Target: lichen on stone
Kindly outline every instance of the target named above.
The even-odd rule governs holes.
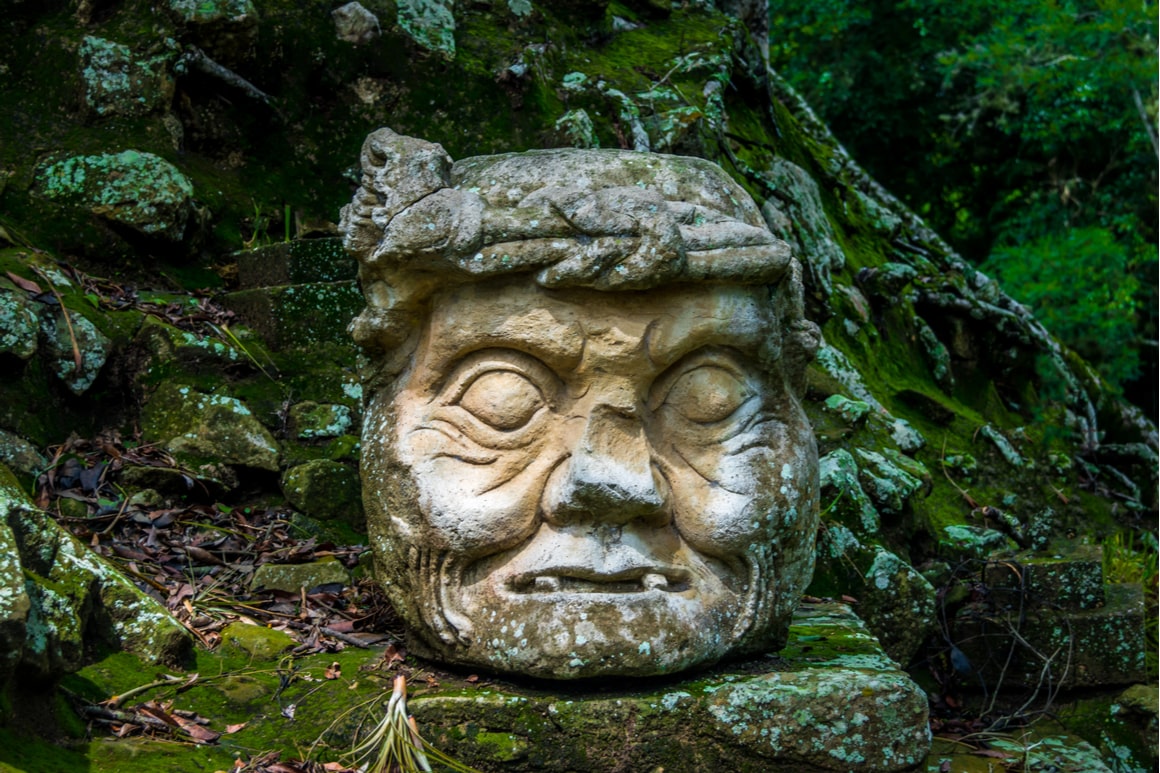
[[[167,161],[152,153],[127,150],[119,153],[69,157],[41,168],[36,175],[38,190],[47,198],[64,203],[74,203],[87,209],[95,215],[123,224],[145,235],[176,241],[182,239],[193,208],[194,185],[181,171]]]
[[[440,53],[450,59],[455,57],[456,50],[454,34],[456,26],[453,10],[454,6],[453,0],[401,0],[397,3],[398,21],[399,26],[410,38],[423,47],[433,52]]]
[[[143,115],[157,109],[167,107],[174,93],[175,83],[170,70],[176,58],[176,43],[170,39],[163,41],[166,49],[163,53],[144,57],[135,56],[129,47],[104,38],[88,35],[83,38],[78,51],[81,63],[85,103],[88,109],[100,117]]]

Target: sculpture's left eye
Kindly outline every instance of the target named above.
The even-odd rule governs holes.
[[[685,418],[695,423],[706,424],[722,421],[735,413],[755,393],[748,385],[727,369],[712,365],[704,365],[685,372],[675,381],[665,397],[664,404],[674,409]]]
[[[545,403],[539,388],[525,376],[511,370],[493,370],[481,374],[465,389],[459,398],[458,405],[489,426],[502,431],[512,431],[526,425]]]

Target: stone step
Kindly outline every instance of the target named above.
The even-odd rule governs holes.
[[[353,280],[357,275],[357,262],[343,250],[341,237],[327,237],[314,239],[306,239],[269,245],[233,253],[229,257],[237,263],[239,287],[246,289],[320,282],[335,282]]]
[[[985,566],[983,580],[990,592],[1005,595],[1023,594],[1034,604],[1044,604],[1052,607],[1071,609],[1095,609],[1105,604],[1104,581],[1102,568],[1103,550],[1099,545],[1080,545],[1055,553],[1023,553],[1009,560],[991,560]]]
[[[1142,588],[1138,585],[1114,584],[1103,588],[1104,604],[1088,609],[1058,609],[1028,597],[1021,607],[1010,594],[992,594],[990,601],[973,603],[961,609],[954,619],[952,639],[969,661],[973,674],[961,674],[967,687],[978,686],[980,677],[989,690],[997,689],[1001,679],[1004,685],[1079,687],[1130,684],[1146,679],[1144,621],[1146,612]]]
[[[354,280],[330,282],[318,282],[262,287],[231,292],[218,299],[220,303],[237,314],[274,349],[285,349],[321,343],[353,344],[346,331],[350,322],[364,307],[364,300]]]

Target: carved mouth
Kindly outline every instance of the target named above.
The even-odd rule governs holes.
[[[592,593],[609,594],[623,594],[642,593],[651,591],[682,592],[688,589],[688,576],[686,572],[668,568],[662,569],[649,568],[622,572],[610,575],[602,575],[589,570],[553,569],[540,572],[525,573],[512,578],[508,584],[512,591],[523,594],[546,594],[555,593],[578,594]]]

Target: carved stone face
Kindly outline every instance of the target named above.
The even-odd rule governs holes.
[[[369,396],[364,433],[364,472],[371,537],[392,598],[412,627],[412,647],[447,661],[554,678],[670,673],[732,654],[775,649],[783,643],[789,616],[811,574],[817,491],[817,455],[812,430],[775,357],[766,350],[777,325],[767,290],[759,286],[678,284],[645,291],[546,290],[516,276],[448,289],[434,296],[412,363],[396,380]]]

